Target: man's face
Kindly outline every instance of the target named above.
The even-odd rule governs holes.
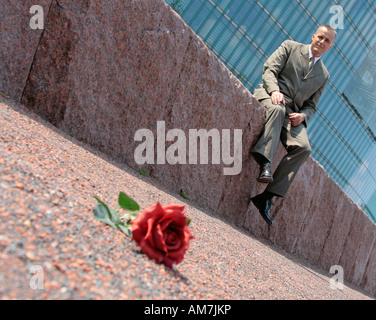
[[[332,31],[324,27],[321,27],[312,37],[311,50],[314,57],[319,57],[323,55],[326,52],[333,46],[335,39],[335,33]]]

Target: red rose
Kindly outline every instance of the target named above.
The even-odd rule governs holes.
[[[143,251],[148,257],[166,265],[167,267],[172,268],[174,263],[179,264],[183,259],[186,251],[189,247],[189,241],[194,238],[187,225],[187,219],[185,215],[184,205],[180,205],[170,204],[162,206],[158,201],[156,205],[146,208],[132,221],[132,234],[133,238]]]

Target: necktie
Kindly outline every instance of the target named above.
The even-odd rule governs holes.
[[[309,66],[308,73],[311,71],[314,65],[314,57],[311,57],[309,62]]]

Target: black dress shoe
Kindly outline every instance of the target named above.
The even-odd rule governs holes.
[[[261,194],[251,198],[251,200],[253,203],[258,209],[262,217],[270,226],[273,224],[273,220],[270,216],[270,212],[272,203],[272,200],[271,199],[267,199]]]
[[[257,180],[262,183],[269,183],[273,182],[273,177],[271,173],[271,165],[269,162],[260,166],[260,174]]]

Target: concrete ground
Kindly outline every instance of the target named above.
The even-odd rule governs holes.
[[[297,256],[290,255],[269,243],[258,239],[237,227],[217,217],[212,213],[170,192],[162,185],[126,166],[118,163],[62,132],[18,104],[1,96],[0,104],[0,299],[113,299],[242,300],[365,300],[373,297],[346,283],[343,290],[330,289],[331,274],[308,264]],[[125,192],[144,208],[160,201],[163,205],[172,202],[186,205],[187,215],[191,220],[190,229],[195,238],[191,243],[183,262],[171,270],[148,259],[130,239],[93,218],[93,210],[96,205],[95,195],[115,207],[119,191]]]

